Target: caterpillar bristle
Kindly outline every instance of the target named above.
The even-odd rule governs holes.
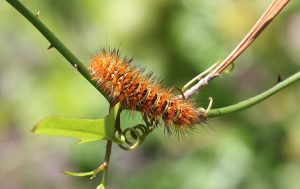
[[[120,102],[121,106],[126,109],[140,111],[145,118],[157,126],[159,123],[163,122],[165,126],[165,131],[170,134],[177,133],[175,134],[181,136],[185,133],[189,133],[194,128],[192,125],[202,122],[205,118],[202,113],[198,111],[193,103],[185,99],[180,99],[175,96],[174,92],[174,88],[164,88],[161,81],[157,81],[151,72],[145,73],[145,69],[143,67],[132,65],[133,58],[121,57],[118,49],[103,49],[90,59],[90,65],[89,69],[92,80],[96,81],[101,91],[102,91],[107,95],[110,102]]]

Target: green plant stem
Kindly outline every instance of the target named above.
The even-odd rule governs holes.
[[[92,81],[89,73],[85,66],[80,62],[80,61],[58,38],[40,19],[37,14],[35,15],[25,7],[22,3],[17,0],[5,0],[10,4],[20,13],[38,29],[43,36],[50,42],[50,47],[48,48],[54,48],[58,50],[62,56],[64,56],[72,66],[78,70],[94,87],[107,99],[107,97],[102,91],[101,92],[97,86],[96,82]]]
[[[223,116],[240,111],[250,107],[260,102],[274,94],[285,88],[299,80],[300,80],[300,71],[298,72],[297,72],[288,78],[283,81],[282,81],[273,87],[262,93],[256,96],[243,101],[236,104],[221,108],[215,109],[211,109],[208,113],[208,117],[210,118]]]
[[[104,186],[106,185],[107,175],[109,164],[111,153],[112,145],[112,141],[108,140],[107,139],[106,150],[104,163],[106,164],[105,170],[104,168],[102,178],[101,184]]]

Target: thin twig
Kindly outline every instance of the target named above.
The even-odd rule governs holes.
[[[182,89],[183,92],[187,90],[191,85],[197,81],[201,80],[201,79],[212,71],[218,66],[220,62],[216,62],[218,63],[215,63],[210,67],[198,75],[190,81],[185,85],[184,86]],[[182,95],[183,97],[183,94]]]
[[[112,145],[112,141],[108,140],[107,139],[106,149],[104,163],[102,164],[105,164],[105,167],[103,171],[102,179],[101,183],[104,187],[106,185],[107,175],[109,163],[111,154]]]
[[[199,80],[199,82],[184,92],[184,98],[188,98],[199,91],[199,89],[207,85],[209,81],[210,81],[216,77],[223,71],[231,64],[232,64],[234,60],[246,50],[249,46],[259,35],[271,22],[279,13],[285,6],[289,1],[290,0],[274,0],[266,10],[260,18],[249,32],[244,38],[237,46],[228,56],[228,57],[221,62],[215,69],[203,78]]]
[[[210,118],[223,116],[237,112],[238,112],[245,109],[250,107],[262,101],[278,92],[292,84],[300,80],[300,71],[298,72],[297,72],[288,78],[282,81],[273,87],[262,93],[258,95],[238,103],[233,105],[221,108],[215,109],[211,109],[208,113],[208,117]]]

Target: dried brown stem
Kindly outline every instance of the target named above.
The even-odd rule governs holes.
[[[261,33],[271,22],[279,13],[285,6],[290,0],[274,0],[259,19],[249,32],[230,54],[212,71],[204,77],[198,81],[199,82],[184,92],[185,99],[186,98],[188,98],[194,94],[198,92],[199,89],[207,85],[209,81],[210,81],[216,77],[221,74],[221,72],[225,70],[228,66],[232,64],[234,60],[246,50],[249,46]]]

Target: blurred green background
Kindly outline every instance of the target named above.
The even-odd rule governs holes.
[[[61,170],[80,171],[90,171],[102,161],[105,141],[79,145],[73,139],[34,135],[29,131],[36,122],[49,115],[59,115],[82,118],[99,118],[107,114],[108,104],[102,96],[79,74],[67,62],[55,49],[47,50],[49,44],[43,36],[5,1],[0,1],[0,166],[0,189],[94,188],[101,181],[99,176],[91,181],[87,178],[76,178],[62,174]],[[40,17],[87,66],[90,56],[103,47],[120,47],[124,55],[134,57],[134,63],[143,66],[164,81],[167,86],[181,87],[192,78],[213,63],[225,57],[249,30],[272,0],[184,0],[180,1],[162,0],[66,0],[62,1],[44,0],[22,0],[34,12],[40,11]],[[298,82],[256,106],[239,113],[222,118],[210,119],[208,128],[199,128],[196,133],[181,140],[164,134],[162,127],[151,134],[140,148],[131,152],[123,151],[114,145],[108,180],[108,188],[114,189],[123,188],[177,188],[229,189],[236,188],[281,188],[297,189],[300,184],[300,85]],[[278,73],[284,78],[300,70],[300,1],[292,1],[280,15],[237,61],[235,71],[216,79],[198,93],[195,99],[199,106],[207,107],[209,95],[214,98],[214,108],[230,105],[257,94],[276,84]],[[123,122],[141,121],[138,115]]]

